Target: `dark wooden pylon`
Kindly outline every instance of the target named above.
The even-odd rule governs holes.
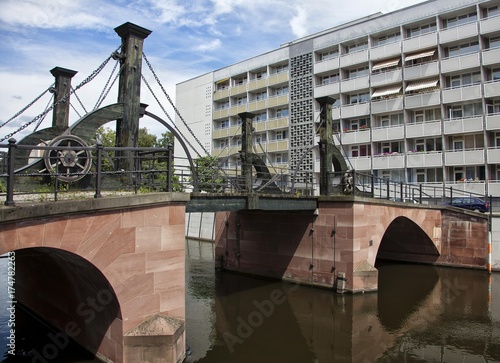
[[[124,103],[124,110],[123,119],[117,120],[116,135],[116,147],[137,147],[139,133],[140,101],[143,43],[151,31],[129,22],[127,22],[115,28],[115,32],[122,38],[120,61],[121,70],[119,82],[118,102]],[[133,170],[134,162],[132,152],[125,152],[121,161],[119,167],[125,170]]]
[[[67,129],[69,125],[70,94],[71,90],[71,80],[73,76],[77,74],[77,71],[67,69],[60,67],[54,67],[50,72],[55,78],[55,86],[54,105],[52,127],[60,127],[63,129]]]
[[[240,157],[242,165],[242,172],[244,183],[244,191],[249,193],[253,192],[252,173],[252,160],[251,156],[252,154],[253,132],[253,128],[252,124],[255,114],[247,112],[243,112],[238,114],[242,121],[242,144],[240,153]]]

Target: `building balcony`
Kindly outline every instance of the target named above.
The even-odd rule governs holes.
[[[253,127],[255,132],[262,132],[267,130],[267,122],[261,121],[259,122],[253,122]]]
[[[232,87],[228,90],[230,90],[230,95],[233,96],[244,94],[247,92],[247,83]]]
[[[369,76],[362,76],[364,77],[360,77],[352,79],[342,81],[342,85],[341,86],[343,94],[345,92],[350,92],[358,90],[367,89],[369,88]]]
[[[486,115],[486,130],[490,131],[495,130],[499,130],[500,128],[500,114],[498,113],[496,114]]]
[[[328,59],[323,61],[317,62],[314,65],[314,74],[317,74],[326,73],[329,71],[339,69],[340,65],[340,60],[339,56],[334,58]]]
[[[226,109],[218,109],[213,111],[213,119],[215,120],[220,119],[224,119],[229,117],[229,108],[224,108]]]
[[[375,156],[372,161],[373,169],[379,170],[392,169],[400,169],[404,168],[405,164],[405,155],[398,153],[393,153],[389,155],[383,155]]]
[[[374,128],[372,131],[372,140],[373,142],[382,141],[395,140],[399,140],[404,138],[404,126],[402,125],[400,126],[390,127],[378,128]]]
[[[227,99],[229,96],[229,88],[227,88],[225,89],[219,90],[214,93],[214,98],[213,96],[214,101],[222,100],[223,99]]]
[[[273,96],[269,98],[268,97],[267,103],[268,101],[268,107],[288,106],[289,100],[289,94],[285,94],[283,95]]]
[[[467,193],[472,193],[476,194],[485,195],[486,187],[486,182],[484,181],[458,181],[454,182],[448,182],[446,183],[447,187],[451,187],[455,190],[460,190]],[[491,195],[491,190],[490,193]]]
[[[365,103],[349,105],[343,106],[341,111],[343,119],[344,118],[349,118],[369,115],[370,111],[370,106],[369,102],[365,102]],[[332,115],[334,114],[332,111]]]
[[[340,119],[340,107],[334,107],[336,108],[332,108],[332,119],[336,120]],[[317,116],[315,112],[315,116],[314,120],[317,120],[319,116],[318,117],[319,113],[318,111]]]
[[[487,163],[490,164],[500,164],[500,148],[495,147],[493,148],[488,148],[487,151]]]
[[[500,181],[496,180],[491,180],[489,181],[488,182],[488,194],[494,196],[500,196]]]
[[[338,95],[340,91],[340,83],[338,82],[333,82],[335,83],[330,83],[325,85],[321,85],[317,86],[314,90],[314,97],[316,98],[330,96],[334,95]]]
[[[402,110],[403,108],[403,97],[401,96],[399,97],[372,101],[372,114],[387,113]]]
[[[445,166],[455,166],[478,165],[483,165],[485,161],[484,158],[484,149],[480,149],[466,150],[461,150],[445,151]]]
[[[490,81],[486,83],[484,83],[484,93],[485,97],[489,98],[496,97],[500,97],[500,80],[496,80],[498,81]]]
[[[227,138],[229,135],[229,128],[225,127],[227,128],[224,128],[214,129],[212,133],[212,138],[214,139]]]
[[[433,32],[435,33],[431,33],[406,39],[403,42],[403,52],[405,53],[417,51],[428,48],[438,45],[437,32]]]
[[[394,70],[386,72],[371,75],[371,83],[372,87],[378,87],[390,84],[397,83],[402,81],[402,70],[400,69],[396,69],[398,70]]]
[[[392,43],[374,47],[370,49],[370,58],[373,60],[388,58],[392,56],[400,56],[401,54],[401,42],[397,41]]]
[[[278,129],[287,128],[289,125],[289,117],[282,117],[278,118],[270,119],[267,123],[268,130]]]
[[[468,38],[475,37],[479,34],[478,23],[474,21],[474,22],[469,23],[443,30],[439,34],[439,40],[441,44],[459,41],[459,40]]]
[[[480,34],[483,35],[498,32],[499,28],[499,25],[500,17],[496,16],[496,17],[487,18],[485,19],[481,19],[479,24]]]
[[[439,73],[439,62],[431,62],[427,63],[404,68],[404,72],[405,80],[409,80],[425,78],[438,75]]]
[[[370,141],[370,131],[369,129],[366,129],[362,130],[346,132],[345,132],[341,134],[341,139],[343,144],[350,144],[369,143]]]
[[[406,138],[415,138],[431,136],[440,136],[442,131],[441,126],[441,121],[434,121],[430,122],[424,122],[416,124],[406,124]]]
[[[242,104],[230,107],[229,111],[229,115],[232,116],[236,116],[240,113],[247,112],[248,110],[248,104],[244,103],[246,104]]]
[[[340,57],[340,67],[347,67],[359,64],[368,62],[369,58],[368,54],[368,49],[364,49],[366,50],[363,50],[351,53],[345,54]]]
[[[442,91],[443,103],[455,103],[472,100],[476,100],[481,98],[481,85],[477,84],[479,85],[474,85],[456,88],[449,88]]]
[[[267,100],[260,100],[258,101],[250,102],[248,105],[248,112],[253,112],[259,110],[265,110],[267,107]]]
[[[348,157],[349,161],[352,165],[353,169],[357,171],[367,171],[371,170],[372,162],[371,157],[369,156],[365,156],[363,157]]]
[[[275,73],[269,76],[268,81],[268,85],[271,86],[288,83],[289,79],[289,72],[281,72],[279,73]]]
[[[407,168],[422,168],[439,167],[443,166],[442,158],[443,152],[412,152],[407,154]]]
[[[267,152],[279,152],[288,151],[289,147],[289,142],[288,138],[283,140],[271,140],[267,142]]]
[[[488,49],[482,52],[482,57],[483,65],[487,66],[491,65],[495,65],[500,63],[500,48],[496,48],[492,49]]]
[[[480,53],[477,52],[455,57],[443,59],[441,63],[441,73],[447,73],[456,72],[473,68],[480,68]]]
[[[477,116],[475,117],[465,118],[445,120],[444,123],[444,134],[447,135],[466,133],[483,131],[483,116]]]
[[[257,90],[260,89],[265,89],[267,86],[267,78],[263,78],[263,79],[254,80],[248,83],[248,90],[251,91]]]
[[[239,135],[242,134],[242,129],[241,125],[234,125],[236,126],[231,126],[229,129],[229,136]]]
[[[410,95],[405,95],[405,106],[409,109],[418,108],[435,106],[440,104],[440,94],[439,90],[434,92],[429,92]]]

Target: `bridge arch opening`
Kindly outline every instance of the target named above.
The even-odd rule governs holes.
[[[376,257],[376,266],[383,261],[395,261],[421,263],[432,263],[436,262],[440,254],[433,241],[422,228],[409,218],[400,216],[394,219],[387,228],[382,238]]]
[[[111,350],[115,349],[122,344],[122,319],[120,307],[115,291],[107,279],[99,269],[82,257],[70,252],[56,248],[42,247],[20,249],[15,251],[16,271],[16,300],[51,326],[60,331],[47,337],[47,342],[44,346],[32,351],[33,359],[44,360],[48,361],[61,354],[71,340],[76,342],[91,353],[95,355],[102,351],[103,346]]]

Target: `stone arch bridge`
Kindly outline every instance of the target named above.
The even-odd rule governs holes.
[[[185,211],[218,210],[216,221],[216,264],[225,269],[351,292],[377,290],[377,271],[374,263],[379,258],[486,269],[488,220],[484,215],[441,207],[398,203],[351,196],[309,198],[272,195],[245,195],[217,196],[205,194],[155,193],[141,195],[28,204],[0,208],[0,254],[15,252],[16,274],[16,300],[59,329],[62,335],[53,336],[54,343],[37,352],[43,360],[54,356],[70,337],[96,355],[111,362],[144,362],[160,356],[170,362],[181,362],[185,355],[184,321],[185,317]]]

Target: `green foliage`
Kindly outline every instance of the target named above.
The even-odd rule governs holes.
[[[218,158],[214,157],[206,156],[195,159],[195,163],[196,173],[198,180],[198,186],[200,191],[213,192],[219,192],[223,190],[224,177],[218,165]]]
[[[155,154],[145,155],[141,160],[141,170],[147,171],[141,176],[141,185],[138,192],[144,193],[158,191],[166,191],[167,187],[167,172],[168,160],[166,152],[159,152]],[[166,148],[174,143],[174,138],[172,132],[166,132],[162,133],[160,139],[155,135],[149,133],[148,129],[144,127],[139,129],[138,144],[138,148]],[[96,131],[104,147],[115,147],[116,141],[116,132],[109,128],[101,127]],[[114,171],[114,159],[115,155],[114,151],[107,150],[103,159],[103,171]],[[174,175],[172,178],[172,191],[183,191],[184,189],[179,181],[179,177]]]

